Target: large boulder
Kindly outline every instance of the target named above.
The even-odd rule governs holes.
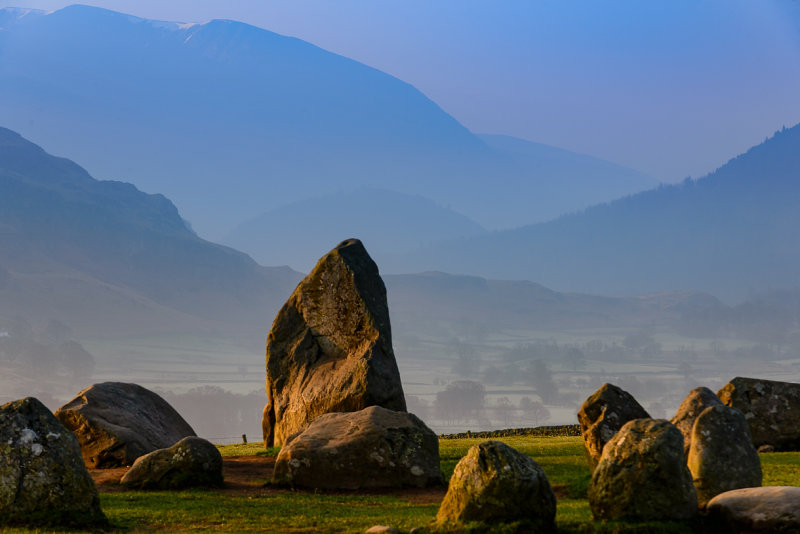
[[[650,417],[646,411],[631,394],[614,385],[606,383],[584,401],[579,410],[577,416],[579,422],[590,469],[594,470],[601,457],[604,446],[618,431],[621,427],[631,420]]]
[[[722,534],[751,534],[758,533],[781,534],[795,534],[800,532],[800,487],[777,487],[773,486],[733,490],[719,495],[709,502],[707,508],[710,531]]]
[[[356,412],[333,413],[322,415],[309,424],[304,430],[289,437],[284,444],[276,460],[273,481],[278,484],[321,489],[350,489],[408,487],[422,487],[444,484],[439,462],[438,436],[413,414],[392,411],[378,406],[372,406]]]
[[[188,423],[160,396],[136,384],[113,382],[107,382],[93,385],[79,392],[77,396],[54,413],[60,422],[77,436],[86,465],[95,468],[106,468],[131,465],[139,457],[155,450],[169,447],[184,437],[196,435]]]
[[[197,437],[186,437],[171,447],[154,451],[138,458],[121,480],[121,484],[138,489],[179,489],[191,487],[220,487],[223,483],[222,469],[223,465],[222,457],[216,446],[204,439]]]
[[[681,432],[684,438],[684,451],[688,458],[691,442],[692,431],[696,418],[707,408],[713,406],[723,406],[721,400],[709,389],[705,387],[699,387],[692,390],[683,401],[671,421]]]
[[[599,520],[619,520],[636,521],[659,520],[686,520],[697,514],[697,495],[683,450],[683,436],[677,428],[666,420],[639,419],[626,423],[605,447],[600,461],[592,476],[588,491],[589,502],[594,517]]]
[[[107,522],[101,510],[97,489],[83,462],[77,440],[53,415],[41,402],[34,398],[30,397],[0,406],[0,525],[100,526]]]
[[[437,523],[474,521],[488,523],[525,521],[530,523],[534,532],[550,532],[555,530],[554,523],[556,508],[555,495],[543,470],[534,460],[499,441],[487,441],[472,447],[456,466],[450,481],[447,493],[437,514]]]
[[[753,445],[746,420],[741,411],[724,405],[716,405],[707,408],[698,416],[693,426],[688,463],[698,495],[698,504],[702,508],[716,495],[735,489],[762,486],[762,471],[759,457]]]
[[[268,400],[263,413],[262,426],[266,446],[280,446],[292,434],[302,429],[313,419],[323,414],[335,412],[354,412],[375,405],[398,411],[406,411],[404,395],[393,350],[386,291],[376,265],[359,240],[351,239],[341,243],[319,261],[314,269],[297,287],[276,317],[267,339],[266,360],[266,385]]]
[[[767,444],[779,451],[800,450],[800,384],[740,377],[736,377],[722,388],[717,394],[724,404],[738,409],[743,412],[748,422],[755,447],[757,448]]]

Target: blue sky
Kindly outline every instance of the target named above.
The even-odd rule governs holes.
[[[800,123],[800,2],[789,0],[604,0],[547,1],[401,0],[293,0],[267,2],[251,0],[210,1],[206,0],[107,0],[86,3],[149,18],[195,22],[218,18],[241,20],[282,34],[295,36],[385,71],[416,86],[474,132],[507,134],[591,154],[639,169],[669,183],[705,174],[782,127]],[[11,0],[15,6],[53,10],[71,3],[57,0]]]

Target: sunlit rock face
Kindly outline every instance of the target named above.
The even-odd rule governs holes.
[[[710,501],[707,508],[707,524],[711,527],[710,532],[721,533],[800,533],[800,488],[773,486],[740,489],[722,493]]]
[[[0,525],[101,526],[107,521],[101,511],[97,489],[83,462],[76,437],[66,429],[41,402],[34,398],[29,397],[0,406]]]
[[[437,522],[444,523],[484,522],[492,525],[520,521],[530,522],[534,532],[555,532],[556,498],[543,469],[531,458],[499,441],[487,441],[471,447],[456,466],[445,497],[437,514]]]
[[[646,411],[631,394],[612,384],[606,383],[582,403],[577,415],[584,441],[584,445],[590,469],[594,470],[601,457],[605,444],[612,439],[619,429],[629,421],[636,419],[650,417]]]
[[[274,482],[301,487],[327,489],[346,489],[423,487],[443,484],[438,448],[438,436],[413,414],[388,410],[378,406],[372,406],[356,412],[332,413],[319,416],[302,431],[290,436],[283,446],[275,462]]]
[[[77,396],[54,413],[60,422],[77,436],[86,465],[95,468],[105,468],[131,465],[138,457],[156,450],[169,447],[184,437],[195,436],[195,432],[173,407],[157,394],[136,384],[113,382],[108,382],[93,385],[79,392]]]
[[[596,520],[630,520],[634,521],[683,520],[694,517],[697,513],[697,495],[683,450],[683,436],[675,426],[666,420],[636,419],[625,424],[605,446],[600,461],[593,473],[588,490],[589,505]]]
[[[406,411],[406,406],[398,369],[393,350],[385,286],[374,263],[360,241],[351,239],[341,243],[318,261],[316,267],[297,287],[276,317],[267,339],[266,360],[266,385],[268,400],[263,413],[262,428],[266,446],[280,446],[294,433],[305,427],[311,420],[325,413],[358,411],[370,406],[378,406],[397,411]]]
[[[684,451],[688,458],[691,442],[692,430],[696,420],[705,409],[712,406],[722,406],[723,404],[717,396],[709,389],[705,387],[699,387],[692,390],[687,396],[681,404],[671,422],[680,430],[684,437]]]
[[[724,404],[738,409],[743,412],[748,424],[755,448],[768,445],[779,451],[800,450],[800,384],[750,378],[736,377],[723,387],[717,394]]]
[[[715,496],[728,491],[736,489],[762,486],[762,471],[759,457],[753,444],[745,417],[738,409],[720,405],[709,406],[697,417],[692,429],[691,443],[687,460],[698,495],[698,503],[702,508]]]

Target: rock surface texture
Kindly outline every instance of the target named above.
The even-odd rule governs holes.
[[[748,533],[793,534],[800,532],[800,487],[778,487],[774,486],[734,490],[719,495],[710,501],[707,507],[709,522],[713,527],[713,532],[728,534]]]
[[[536,532],[553,532],[556,507],[556,499],[545,473],[534,460],[499,441],[487,441],[472,447],[456,466],[445,497],[437,514],[437,522],[468,522],[475,521],[487,523],[526,521],[532,523],[532,530]]]
[[[759,457],[753,445],[744,415],[737,409],[721,405],[716,405],[705,409],[697,418],[693,426],[688,463],[698,495],[698,505],[703,508],[715,496],[728,491],[737,489],[762,486],[762,471]]]
[[[778,451],[800,450],[800,384],[747,378],[737,377],[722,388],[717,394],[724,404],[738,409],[743,412],[748,422],[755,447],[757,448],[763,445],[771,445]]]
[[[650,417],[644,408],[627,392],[616,386],[607,383],[602,386],[581,405],[577,415],[580,426],[589,465],[591,471],[595,469],[601,457],[604,446],[618,431],[625,424],[631,420]]]
[[[697,514],[697,493],[687,466],[683,448],[683,437],[676,427],[666,420],[639,419],[626,423],[605,447],[600,461],[591,478],[588,492],[589,504],[596,520],[683,520],[691,518]]]
[[[392,411],[378,406],[372,406],[356,412],[332,413],[318,417],[302,431],[290,436],[284,444],[276,460],[273,482],[308,488],[331,489],[351,489],[405,487],[422,487],[444,484],[440,468],[437,435],[413,414]]]
[[[385,286],[374,263],[359,240],[351,239],[341,243],[319,261],[314,269],[297,287],[276,317],[267,339],[266,358],[266,385],[268,400],[263,413],[262,426],[265,446],[281,446],[289,436],[305,427],[311,420],[325,413],[358,411],[374,405],[397,411],[406,411],[404,395],[393,350]]]
[[[41,402],[30,397],[0,406],[0,525],[19,525],[82,526],[103,525],[106,520],[101,510],[97,489],[84,464],[76,437],[66,429]]]
[[[77,396],[54,413],[60,422],[77,436],[86,465],[95,468],[106,468],[131,465],[139,457],[155,450],[170,447],[182,438],[196,435],[188,423],[160,396],[136,384],[112,382],[107,382],[91,386],[79,392]]]
[[[138,458],[120,481],[124,485],[138,489],[179,489],[191,487],[218,487],[223,485],[222,467],[223,463],[219,450],[211,443],[199,437],[186,437],[171,447],[154,451]]]
[[[671,422],[680,430],[684,437],[684,450],[688,458],[691,441],[692,430],[696,419],[706,408],[713,406],[723,406],[722,402],[713,391],[705,387],[699,387],[692,390],[687,396],[681,404]]]

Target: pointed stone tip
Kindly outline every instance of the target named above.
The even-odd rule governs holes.
[[[362,243],[359,239],[353,238],[349,238],[339,243],[333,250],[341,250],[341,249],[353,246],[357,246],[359,245],[363,247]]]

